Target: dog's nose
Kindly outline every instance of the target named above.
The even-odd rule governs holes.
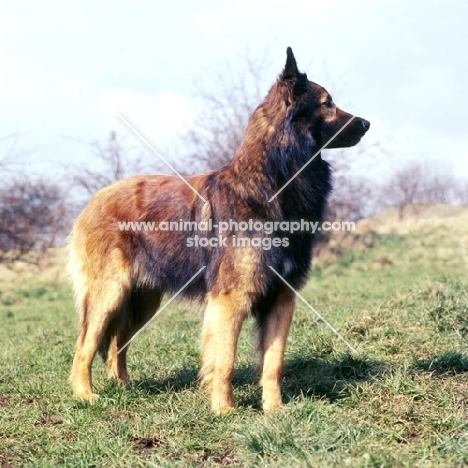
[[[370,122],[366,120],[361,118],[361,123],[363,127],[365,130],[366,132],[370,127]]]

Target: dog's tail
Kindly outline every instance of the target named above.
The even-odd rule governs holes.
[[[89,267],[85,250],[74,227],[68,239],[67,246],[67,272],[72,284],[75,307],[79,317],[79,323],[81,331],[86,331],[88,327],[90,318],[90,309],[91,305],[90,300],[90,283],[91,281]],[[112,334],[109,326],[99,344],[97,352],[104,362],[106,362]]]
[[[77,240],[78,236],[76,232],[76,224],[68,237],[67,246],[67,272],[72,284],[73,293],[75,304],[75,309],[79,316],[81,330],[82,328],[87,326],[87,321],[89,302],[89,285],[86,265],[83,260],[83,255],[80,255],[81,249],[81,245]]]

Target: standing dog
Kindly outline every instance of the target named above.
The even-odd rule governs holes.
[[[139,176],[120,181],[97,192],[75,223],[69,242],[70,265],[81,326],[70,380],[76,398],[91,401],[97,397],[92,391],[91,366],[97,351],[107,362],[109,375],[118,381],[129,381],[126,360],[128,347],[122,348],[131,338],[157,311],[164,293],[175,293],[185,286],[181,296],[207,301],[202,333],[202,357],[201,382],[209,389],[212,409],[217,413],[228,411],[233,405],[232,382],[237,340],[243,321],[250,312],[256,320],[256,348],[260,356],[263,410],[268,411],[281,406],[281,380],[286,342],[294,310],[295,296],[270,267],[274,269],[294,288],[303,287],[311,266],[313,234],[307,231],[294,232],[286,239],[280,229],[281,223],[302,220],[320,222],[331,187],[329,165],[318,156],[278,193],[327,141],[348,123],[327,148],[341,148],[356,145],[371,125],[366,120],[352,116],[336,107],[329,93],[322,87],[308,80],[306,74],[299,72],[292,50],[288,48],[284,70],[249,120],[244,139],[231,162],[221,169],[189,177],[186,184],[175,176]],[[143,230],[121,229],[122,222],[196,222],[187,230]],[[213,226],[211,242],[194,248],[195,228],[197,221]],[[231,230],[223,238],[220,225],[251,224],[242,234],[243,242]],[[270,224],[273,228],[262,232],[252,229],[252,221]],[[189,281],[203,267],[199,275]]]

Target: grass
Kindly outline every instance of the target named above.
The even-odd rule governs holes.
[[[94,365],[94,383],[101,398],[94,406],[74,401],[67,383],[78,328],[68,285],[55,275],[32,275],[0,284],[0,467],[46,467],[55,466],[92,467],[186,466],[443,467],[468,465],[468,354],[465,346],[468,336],[468,280],[465,266],[450,249],[454,242],[447,233],[432,245],[433,236],[426,231],[409,234],[376,233],[372,248],[354,245],[332,260],[320,260],[303,294],[358,350],[358,355],[350,357],[345,346],[309,313],[307,307],[298,303],[287,351],[283,387],[284,409],[266,416],[261,413],[249,320],[242,331],[234,381],[236,408],[229,415],[218,417],[211,414],[207,396],[197,388],[197,371],[200,363],[198,341],[202,315],[198,309],[184,304],[172,305],[131,345],[130,362],[134,384],[127,388],[107,381],[103,366],[97,359]]]

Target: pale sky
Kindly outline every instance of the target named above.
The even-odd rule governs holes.
[[[0,137],[16,130],[21,137],[19,146],[32,152],[26,166],[36,172],[54,171],[57,165],[89,157],[87,149],[65,137],[86,140],[105,139],[112,129],[136,145],[140,144],[116,116],[119,111],[133,122],[157,149],[170,148],[184,127],[196,126],[194,106],[194,85],[197,79],[209,84],[215,70],[229,67],[232,73],[245,73],[245,55],[267,59],[269,64],[262,79],[265,93],[284,66],[286,46],[292,46],[301,70],[307,72],[309,78],[328,88],[338,84],[341,91],[334,95],[337,105],[372,122],[367,138],[381,142],[395,165],[411,160],[430,159],[444,167],[450,166],[457,175],[468,178],[468,51],[468,1],[329,1],[137,1],[131,2],[99,0],[74,2],[45,0],[39,1],[2,1],[0,14]],[[383,166],[375,163],[375,173],[389,168],[388,162]]]

